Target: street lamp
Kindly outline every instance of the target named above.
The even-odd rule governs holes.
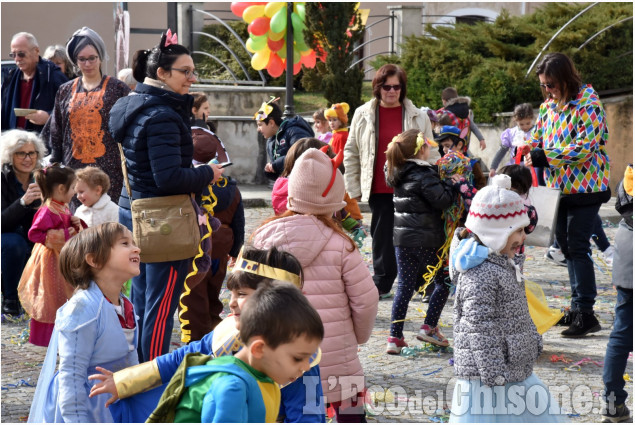
[[[293,29],[291,16],[293,11],[293,2],[287,2],[287,14],[286,37],[286,88],[285,109],[282,115],[287,119],[295,116],[294,108],[293,89],[294,91],[293,84],[294,52]]]

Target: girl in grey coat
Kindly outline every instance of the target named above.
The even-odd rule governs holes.
[[[454,368],[457,380],[453,396],[450,422],[553,422],[561,420],[560,409],[547,388],[533,372],[533,366],[542,349],[542,340],[529,314],[522,275],[519,266],[522,255],[517,254],[525,239],[524,228],[530,223],[522,197],[510,190],[512,180],[506,175],[498,175],[493,178],[494,185],[481,189],[474,198],[464,228],[456,229],[450,253],[450,275],[456,287],[454,314]]]

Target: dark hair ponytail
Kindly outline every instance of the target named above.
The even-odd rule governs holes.
[[[66,191],[70,190],[71,185],[76,179],[75,173],[73,169],[58,163],[54,163],[44,168],[34,171],[34,178],[40,189],[44,201],[48,200],[52,198],[56,187],[60,184],[64,185]]]
[[[145,78],[146,74],[146,68],[147,64],[148,56],[150,52],[149,50],[138,50],[133,57],[133,65],[132,63],[133,76],[137,82],[143,82]]]
[[[178,44],[171,44],[165,47],[167,36],[163,32],[160,43],[149,50],[139,50],[134,54],[133,61],[133,76],[138,82],[142,82],[147,77],[157,80],[157,71],[160,66],[165,70],[170,70],[174,62],[182,55],[190,55],[189,51],[185,46]]]

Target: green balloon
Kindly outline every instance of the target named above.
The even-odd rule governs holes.
[[[303,4],[296,4],[295,7],[295,9],[302,22],[304,22],[306,17],[305,12],[305,5]]]
[[[267,35],[260,36],[256,36],[252,34],[253,35],[250,35],[251,42],[251,46],[255,51],[259,51],[267,45]]]
[[[285,6],[280,9],[272,18],[270,22],[270,28],[272,32],[276,33],[280,33],[286,29],[287,21],[286,17],[287,15],[287,7]]]
[[[294,38],[295,42],[295,47],[298,51],[303,52],[304,52],[310,49],[305,43],[303,38],[297,39]]]
[[[294,47],[293,56],[293,60],[294,64],[299,62],[301,58],[301,54],[300,51],[296,50],[298,49]]]
[[[304,28],[305,27],[304,22],[296,13],[292,13],[291,16],[292,25],[293,27],[294,37],[297,37],[297,35],[302,35],[302,32]]]
[[[286,41],[285,41],[282,48],[277,52],[278,56],[282,59],[286,59],[286,50],[287,46]]]

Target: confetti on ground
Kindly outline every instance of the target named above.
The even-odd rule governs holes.
[[[36,386],[28,382],[31,379],[29,378],[26,380],[22,379],[15,384],[5,384],[4,386],[0,387],[1,390],[8,390],[11,388],[16,388],[22,386],[30,387],[34,387]]]

